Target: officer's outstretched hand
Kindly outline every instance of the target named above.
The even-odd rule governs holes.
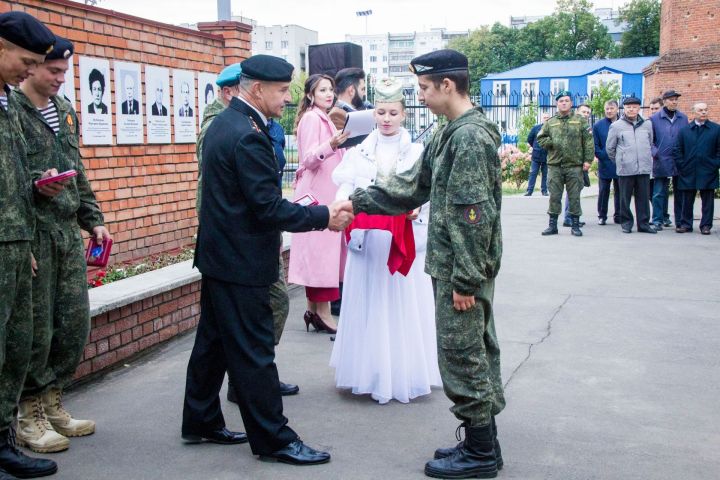
[[[467,311],[475,306],[475,299],[474,295],[466,296],[453,291],[453,305],[456,310],[461,311]]]
[[[105,226],[97,226],[92,229],[92,234],[95,241],[97,245],[102,245],[104,239],[112,239],[112,238]]]
[[[335,231],[342,231],[353,221],[354,217],[352,205],[352,202],[348,200],[340,200],[334,202],[328,206],[330,212],[330,216],[328,226],[329,229]]]
[[[55,197],[63,191],[68,180],[56,182],[37,187],[38,192],[43,195],[49,197]],[[42,174],[40,178],[42,179],[58,175],[57,169],[53,168],[46,171]]]

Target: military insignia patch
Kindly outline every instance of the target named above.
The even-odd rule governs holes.
[[[262,133],[261,129],[258,126],[255,121],[252,117],[249,117],[251,124],[251,125],[255,131],[256,130],[258,133]]]
[[[74,122],[72,117],[69,113],[66,117],[66,122],[70,128],[71,133],[74,133]]]
[[[465,208],[463,214],[465,221],[470,224],[476,224],[481,220],[481,215],[477,205],[470,205]]]

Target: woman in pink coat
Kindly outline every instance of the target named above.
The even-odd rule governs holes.
[[[296,124],[299,164],[296,175],[295,200],[309,193],[321,204],[329,205],[334,201],[337,188],[331,177],[333,171],[342,159],[344,150],[337,147],[346,140],[347,135],[337,131],[327,114],[334,102],[334,83],[332,78],[326,75],[317,74],[309,76],[305,84],[304,97],[299,109]],[[296,233],[292,235],[288,282],[305,286],[308,306],[304,318],[308,330],[311,323],[316,330],[335,334],[337,326],[331,314],[330,302],[340,298],[339,285],[343,268],[342,262],[344,254],[341,232],[324,231]]]

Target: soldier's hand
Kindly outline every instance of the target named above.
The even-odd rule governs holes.
[[[461,311],[467,311],[475,306],[475,299],[474,295],[466,296],[453,291],[453,305],[456,310]]]
[[[335,201],[329,206],[330,216],[328,226],[329,229],[335,231],[342,231],[353,221],[354,217],[352,207],[352,203],[348,200]]]
[[[93,228],[92,233],[94,239],[97,245],[102,245],[104,239],[112,240],[112,238],[105,226],[97,226]]]
[[[33,277],[36,277],[37,275],[38,266],[35,258],[33,254],[31,252],[30,256],[31,264],[31,272]]]
[[[37,187],[38,192],[43,195],[51,198],[56,196],[62,192],[67,184],[68,180],[64,180],[66,181],[56,182]],[[42,174],[40,178],[42,179],[58,175],[57,169],[53,168],[46,171]]]
[[[589,171],[590,167],[590,163],[585,162],[583,165],[583,170],[585,171]]]

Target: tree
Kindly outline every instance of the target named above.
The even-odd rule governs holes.
[[[293,79],[290,85],[291,103],[297,106],[296,108],[286,108],[281,119],[278,120],[280,124],[288,135],[293,133],[295,118],[301,101],[304,94],[304,86],[308,76],[306,72],[299,70],[294,74]]]
[[[548,25],[555,33],[551,41],[550,59],[557,60],[567,60],[605,58],[612,52],[613,43],[607,29],[594,14],[592,10],[592,3],[588,0],[558,0],[556,10],[552,17],[553,21]]]
[[[587,103],[591,108],[593,115],[598,118],[604,117],[604,106],[606,101],[611,100],[615,100],[619,102],[621,95],[620,87],[617,82],[613,81],[614,82],[600,83],[600,85],[593,88],[592,91],[591,97]]]
[[[626,22],[628,27],[621,37],[620,57],[653,56],[659,54],[661,4],[660,0],[631,0],[628,4],[620,8],[620,17],[617,23]]]
[[[517,129],[518,133],[518,141],[517,145],[519,150],[524,153],[528,153],[529,147],[526,141],[531,130],[537,122],[538,109],[536,103],[531,103],[524,107],[521,115],[518,121]]]

